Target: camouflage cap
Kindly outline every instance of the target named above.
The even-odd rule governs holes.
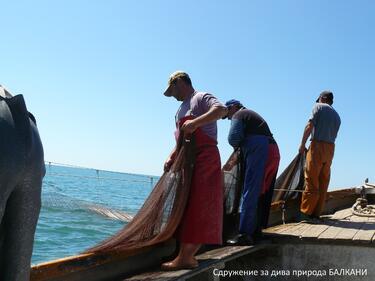
[[[168,85],[165,91],[164,90],[164,95],[168,97],[172,96],[172,92],[171,89],[173,85],[176,80],[181,79],[190,84],[191,86],[191,80],[189,76],[186,72],[182,71],[174,71],[170,76],[168,81]]]

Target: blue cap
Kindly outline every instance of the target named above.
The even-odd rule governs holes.
[[[225,104],[226,107],[229,107],[235,105],[242,106],[241,102],[235,99],[230,99],[232,100],[228,100]]]

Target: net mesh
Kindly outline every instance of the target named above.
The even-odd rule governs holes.
[[[194,164],[195,146],[194,136],[189,139],[184,139],[181,135],[178,145],[176,158],[170,170],[164,173],[159,180],[141,208],[131,221],[121,230],[113,236],[85,252],[105,252],[118,251],[141,248],[166,241],[172,237],[176,230],[181,219],[188,199],[190,186]]]
[[[243,179],[244,179],[243,170],[241,165],[243,157],[239,149],[229,157],[224,167],[228,165],[233,168],[227,171],[223,170],[224,190],[224,216],[223,239],[224,241],[236,234],[239,228],[239,218],[242,193]],[[285,207],[289,200],[296,199],[304,189],[304,178],[305,154],[298,154],[279,176],[275,183],[274,192],[272,202],[282,201],[281,207]]]
[[[277,178],[275,184],[272,202],[283,201],[287,201],[291,199],[296,199],[300,193],[304,190],[304,178],[305,154],[298,154]],[[224,197],[225,215],[233,215],[239,213],[239,209],[243,182],[243,175],[240,162],[242,156],[239,150],[233,153],[229,158],[226,164],[235,162],[236,164],[228,171],[223,170],[224,176]]]
[[[240,153],[238,149],[238,151],[233,152],[225,164],[224,167],[229,164],[229,165],[234,166],[229,170],[223,169],[224,187],[224,210],[226,215],[238,213],[239,206],[240,202],[242,187],[242,180],[241,169],[240,161],[237,160],[240,158]],[[234,165],[231,163],[235,163]]]
[[[286,168],[278,177],[275,184],[275,191],[273,197],[273,202],[282,201],[286,202],[291,199],[296,199],[300,193],[304,190],[304,174],[305,158],[305,154],[298,154]]]
[[[162,175],[149,196],[141,208],[131,221],[121,230],[113,236],[94,247],[85,252],[102,252],[119,251],[144,247],[157,244],[168,240],[173,236],[178,226],[183,215],[188,198],[194,163],[195,147],[193,138],[188,141],[179,141],[178,151],[176,159],[170,170]],[[240,205],[241,201],[243,181],[243,173],[241,167],[241,155],[240,150],[236,150],[231,155],[224,166],[225,167],[229,165],[231,169],[223,169],[224,203],[224,219],[223,238],[226,239],[235,233],[238,228],[238,222]],[[303,175],[305,160],[305,155],[298,154],[276,180],[273,202],[282,200],[286,201],[297,197],[299,192],[304,189],[304,179]]]
[[[125,222],[129,222],[133,217],[132,215],[124,211],[108,207],[107,206],[73,198],[56,192],[49,192],[44,194],[43,195],[43,206],[44,208],[60,210],[82,210],[94,213],[103,217],[110,219],[117,220]]]
[[[239,211],[241,199],[243,182],[243,176],[241,167],[241,155],[240,150],[235,150],[231,155],[223,167],[224,193],[224,203],[223,226],[223,241],[225,241],[229,238],[236,234],[236,233],[239,228]],[[229,169],[225,169],[226,166],[233,167]]]

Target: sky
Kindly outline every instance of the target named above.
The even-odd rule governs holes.
[[[108,0],[104,1],[79,0],[49,1],[30,1],[2,1],[1,8],[0,83],[13,94],[23,94],[29,110],[36,116],[44,147],[46,161],[124,172],[157,175],[162,173],[163,164],[174,145],[174,116],[179,104],[176,100],[162,96],[169,76],[174,70],[183,70],[189,73],[196,90],[210,92],[223,102],[233,98],[239,99],[245,106],[261,114],[268,122],[281,151],[280,172],[284,169],[297,153],[303,131],[317,97],[322,90],[332,90],[335,96],[334,108],[340,113],[342,123],[337,140],[330,186],[330,190],[360,185],[366,177],[375,182],[374,153],[375,52],[374,19],[375,1],[304,0],[264,1],[145,1]],[[227,119],[218,122],[220,155],[223,163],[233,150],[226,141],[230,123]]]

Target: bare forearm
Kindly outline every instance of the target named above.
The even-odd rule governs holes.
[[[200,127],[212,122],[213,122],[221,118],[226,115],[227,111],[228,110],[224,107],[215,106],[217,107],[212,107],[209,111],[195,119],[194,120],[196,127]]]
[[[168,158],[169,159],[175,160],[174,159],[176,155],[177,146],[176,145],[170,154]]]
[[[305,146],[307,140],[311,133],[313,128],[313,124],[310,122],[309,121],[305,128],[301,142],[301,146]]]
[[[168,158],[165,162],[164,165],[164,172],[165,172],[169,171],[172,165],[175,160],[177,148],[177,146],[175,146]]]

